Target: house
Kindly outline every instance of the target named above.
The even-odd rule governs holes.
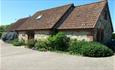
[[[54,32],[63,32],[69,37],[72,39],[74,39],[90,41],[106,42],[110,40],[111,40],[112,32],[113,32],[113,28],[112,24],[109,10],[108,3],[107,1],[101,1],[99,2],[83,5],[78,6],[74,6],[73,4],[70,4],[54,8],[49,9],[36,12],[33,16],[21,19],[14,23],[8,30],[9,31],[14,31],[18,32],[18,35],[19,39],[25,39],[23,40],[33,39],[37,39],[35,40],[41,39],[45,39]]]

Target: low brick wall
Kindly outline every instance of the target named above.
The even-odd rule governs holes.
[[[34,39],[36,40],[43,39],[47,39],[49,36],[49,31],[35,31],[35,34]]]
[[[44,31],[40,30],[42,31],[35,31],[34,39],[36,40],[43,39],[47,39],[49,36],[49,31]],[[26,32],[27,31],[22,31],[17,33],[20,33],[18,34],[18,38],[19,40],[23,40],[27,41],[28,40],[28,36]]]
[[[64,34],[68,35],[66,36],[71,38],[70,39],[85,40],[86,41],[93,41],[93,36],[88,34],[91,32],[81,31],[73,31],[67,30],[69,31],[65,30],[67,31],[61,31],[66,33]]]
[[[88,36],[89,32],[82,31],[76,32],[78,31],[64,31],[64,33],[68,36],[66,37],[70,37],[70,39],[84,40],[87,41],[93,41],[93,36],[89,35]],[[36,40],[43,39],[47,39],[49,36],[49,31],[35,31],[34,39]],[[19,40],[23,40],[22,39],[26,41],[28,40],[28,34],[27,36],[26,32],[19,32],[19,37],[18,35]],[[62,30],[61,32],[63,32]]]

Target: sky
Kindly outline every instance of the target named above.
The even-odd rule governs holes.
[[[26,17],[31,16],[36,12],[38,11],[47,9],[60,6],[73,3],[75,6],[87,4],[100,1],[102,0],[0,0],[0,25],[5,25],[10,24],[17,21],[18,19]],[[109,2],[109,7],[111,16],[114,29],[115,32],[115,0],[108,0]]]

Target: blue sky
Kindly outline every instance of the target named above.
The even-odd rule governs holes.
[[[21,18],[30,16],[34,14],[35,12],[46,9],[55,7],[67,4],[74,3],[77,7],[77,5],[81,5],[90,3],[100,1],[102,0],[0,0],[0,24],[3,25],[10,24]],[[115,0],[108,0],[109,2],[109,6],[111,15],[112,21],[114,28],[114,32],[115,30]]]

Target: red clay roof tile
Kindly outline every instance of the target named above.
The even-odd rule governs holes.
[[[73,29],[88,28],[94,28],[95,25],[98,19],[100,14],[101,14],[101,12],[103,9],[106,3],[105,1],[101,1],[103,2],[99,2],[85,5],[80,6],[76,6],[76,7],[72,12],[63,23],[62,23],[58,29]]]
[[[23,24],[24,24],[24,22],[30,17],[25,17],[27,18],[23,18],[18,20],[14,23],[11,24],[6,31],[14,31],[18,28]]]
[[[23,24],[16,30],[26,30],[39,29],[50,29],[55,25],[58,20],[59,22],[59,20],[63,15],[71,6],[73,4],[68,4],[70,5],[67,5],[59,7],[46,10],[40,11],[36,13]],[[37,19],[38,18],[40,19]]]
[[[59,7],[54,8],[41,11],[39,11],[32,16],[28,18],[24,18],[19,20],[15,23],[11,25],[12,26],[8,28],[8,31],[21,30],[35,30],[39,29],[37,30],[42,29],[52,29],[53,27],[60,19],[66,12],[68,10],[74,5],[70,4],[68,5],[67,5]],[[85,5],[77,6],[75,7],[71,13],[69,13],[69,17],[68,15],[62,24],[61,22],[61,25],[56,29],[74,29],[89,28],[94,28],[95,25],[101,13],[101,12],[105,6],[106,5],[106,1],[103,1],[95,3]]]

